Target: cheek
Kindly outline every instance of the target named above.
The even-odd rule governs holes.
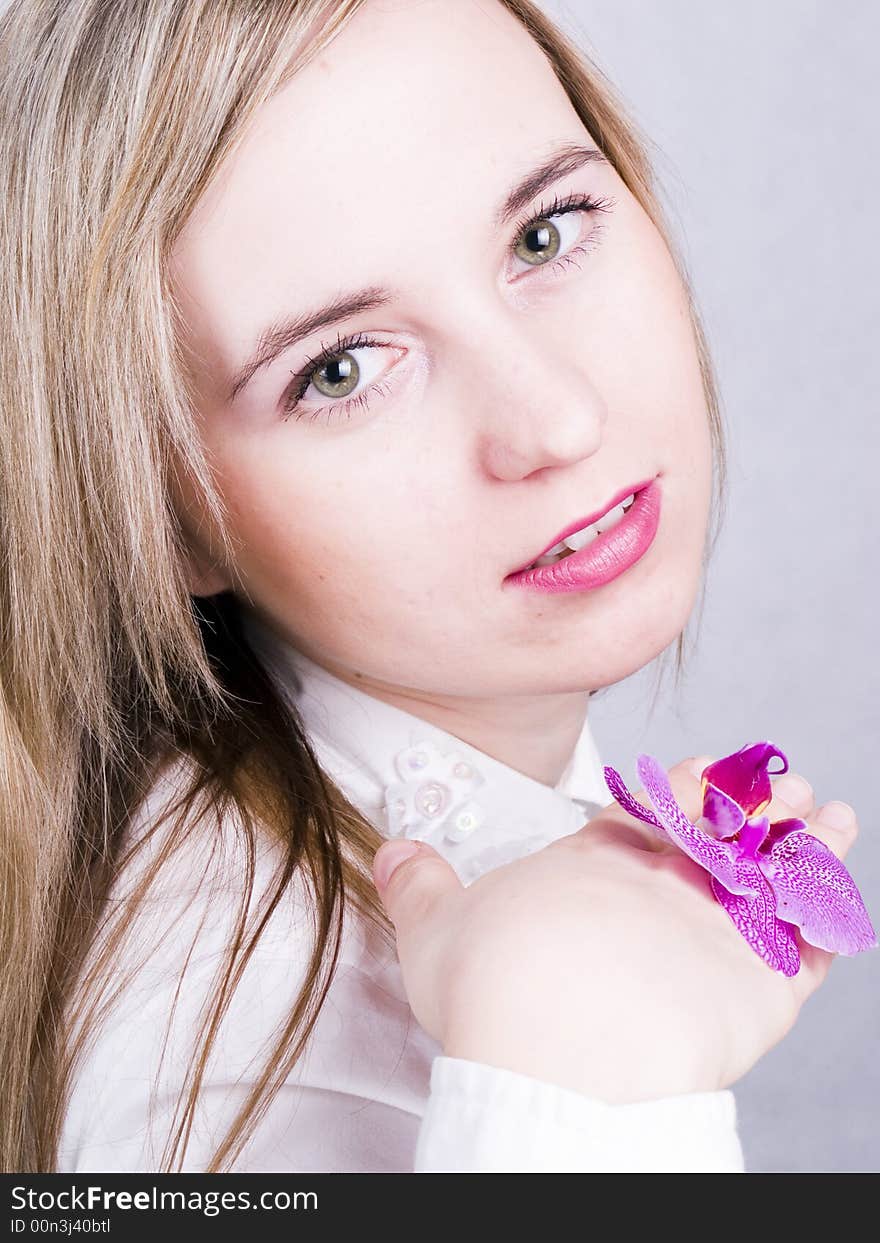
[[[246,584],[257,592],[291,591],[301,603],[326,611],[343,605],[361,615],[381,612],[390,595],[388,586],[410,585],[415,592],[431,583],[444,553],[430,533],[443,529],[444,508],[439,498],[435,504],[417,483],[401,476],[391,455],[357,454],[353,439],[340,438],[326,452],[279,451],[276,437],[265,440],[258,450],[241,448],[229,457],[221,485],[238,551],[238,568]]]
[[[409,677],[415,685],[436,652],[466,641],[462,628],[448,640],[448,571],[440,562],[451,559],[432,542],[431,526],[443,522],[442,505],[414,502],[411,491],[389,467],[380,479],[352,469],[344,474],[324,462],[280,461],[277,453],[262,470],[238,470],[227,478],[225,498],[237,547],[237,569],[250,600],[281,627],[294,642],[315,659],[332,661],[392,682]]]
[[[596,288],[586,287],[582,314],[574,314],[575,323],[588,323],[595,329],[597,341],[594,357],[602,360],[605,381],[611,392],[627,394],[630,399],[639,398],[639,408],[650,410],[652,401],[660,411],[671,403],[691,407],[702,399],[702,387],[686,289],[664,240],[646,214],[635,203],[630,203],[616,230],[603,259]]]
[[[668,250],[659,234],[649,222],[642,234],[642,245],[633,248],[638,270],[630,284],[630,308],[631,340],[641,387],[639,408],[646,412],[648,424],[656,430],[654,440],[670,470],[690,483],[695,514],[708,504],[708,494],[711,487],[712,441],[698,346],[687,291]]]

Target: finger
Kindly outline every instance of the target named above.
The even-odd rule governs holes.
[[[580,831],[591,830],[594,834],[603,829],[613,831],[618,840],[622,838],[637,846],[657,851],[679,851],[679,846],[670,840],[664,831],[639,819],[615,801],[606,807]],[[688,817],[695,823],[702,814],[702,791],[700,779],[696,774],[711,762],[710,757],[704,757],[700,768],[693,756],[668,769],[667,775],[676,801]],[[631,790],[632,797],[654,817],[656,813],[646,792],[640,788]]]
[[[669,782],[676,800],[689,819],[695,823],[702,817],[703,809],[702,772],[714,761],[714,757],[703,755],[688,758],[668,770]]]
[[[781,819],[791,815],[807,818],[815,812],[815,797],[812,785],[800,774],[792,771],[777,777],[771,777],[772,799],[765,813],[770,815],[771,820]]]
[[[801,774],[790,772],[771,780],[773,796],[764,814],[768,815],[771,822],[792,818],[799,818],[805,821],[810,832],[821,840],[841,859],[851,847],[857,836],[858,824],[854,809],[850,805],[834,800],[825,804],[817,812],[815,797],[812,787]]]
[[[795,930],[801,961],[800,969],[790,980],[798,1001],[802,1003],[808,997],[823,983],[836,956],[833,952],[814,946],[805,940],[799,930]]]
[[[848,804],[834,800],[820,807],[817,814],[807,820],[809,832],[828,846],[839,859],[843,859],[857,839],[859,828],[855,810]]]
[[[704,754],[699,756],[693,757],[684,762],[698,779],[701,779],[703,771],[711,764],[715,761],[716,757]]]
[[[771,779],[772,797],[764,812],[772,823],[785,819],[798,818],[806,822],[810,832],[824,842],[841,859],[850,848],[858,835],[858,824],[854,809],[847,804],[835,800],[825,804],[817,812],[815,794],[813,788],[803,775],[795,772],[789,772]]]
[[[438,906],[451,896],[461,891],[463,886],[452,866],[432,847],[421,841],[394,838],[384,842],[374,855],[372,868],[374,882],[386,913],[394,925],[399,942],[430,917]]]

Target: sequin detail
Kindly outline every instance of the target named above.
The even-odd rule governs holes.
[[[484,784],[485,777],[457,751],[443,756],[431,742],[425,741],[403,749],[395,757],[395,767],[400,779],[386,786],[384,807],[389,835],[421,840],[441,836],[451,842],[460,842],[469,837],[485,820],[485,810],[472,796],[474,791]]]

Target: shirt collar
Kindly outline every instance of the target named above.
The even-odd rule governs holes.
[[[452,865],[465,885],[489,869],[526,854],[574,831],[614,799],[604,780],[602,766],[587,716],[565,771],[554,788],[537,781],[418,716],[376,698],[342,680],[282,639],[251,610],[244,610],[244,632],[278,686],[298,712],[321,766],[349,799],[386,837],[400,836],[428,841]]]

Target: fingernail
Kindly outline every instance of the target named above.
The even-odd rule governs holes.
[[[383,845],[377,852],[374,861],[374,878],[377,889],[381,892],[386,887],[391,876],[399,865],[418,851],[419,845],[418,841],[404,840],[398,840]]]
[[[843,829],[851,827],[856,819],[855,811],[851,806],[843,802],[835,800],[824,805],[817,814],[817,819],[832,828]]]

